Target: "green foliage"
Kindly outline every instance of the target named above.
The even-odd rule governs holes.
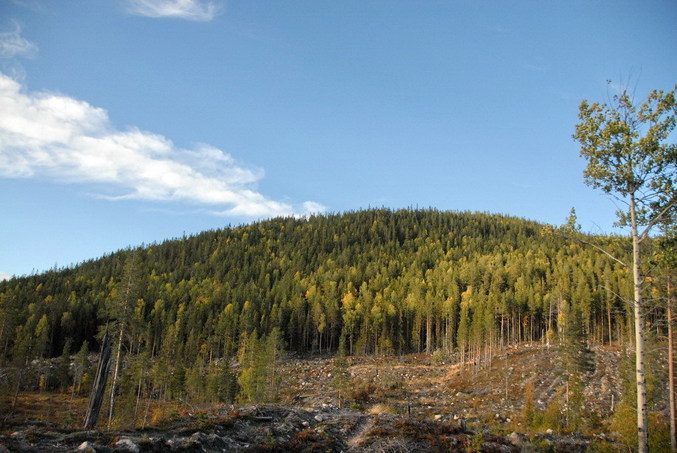
[[[172,398],[179,398],[184,396],[184,392],[186,380],[186,370],[182,365],[177,365],[170,374],[169,385],[169,396]]]
[[[637,445],[637,439],[636,412],[634,408],[634,398],[628,398],[626,395],[616,407],[614,414],[612,418],[612,422],[610,427],[613,432],[617,433],[619,437],[619,441],[629,449],[630,449]]]
[[[484,444],[485,440],[484,435],[481,431],[477,431],[472,437],[466,446],[466,453],[477,453],[483,451]]]
[[[581,145],[581,155],[586,158],[588,165],[584,173],[585,182],[608,193],[616,193],[623,197],[634,195],[641,189],[654,194],[640,199],[639,217],[660,211],[660,207],[675,202],[675,177],[677,173],[674,144],[666,143],[676,125],[675,90],[668,92],[655,90],[650,93],[644,103],[636,105],[631,95],[625,91],[613,97],[611,105],[595,103],[582,102],[579,109],[581,122],[576,126],[575,137]],[[623,214],[619,220],[625,224],[629,219]]]
[[[339,407],[342,407],[347,395],[348,395],[351,384],[351,377],[348,368],[349,366],[346,354],[345,336],[341,336],[337,353],[334,360],[333,383],[338,395]]]
[[[587,341],[588,336],[586,334],[583,327],[584,323],[581,309],[573,307],[562,311],[564,317],[559,320],[564,324],[563,326],[561,352],[563,364],[568,375],[577,379],[581,379],[583,375],[594,371],[594,359],[592,351],[588,348]]]
[[[533,381],[526,384],[524,391],[524,403],[522,411],[522,417],[524,424],[528,427],[534,426],[535,422],[536,415],[535,400],[535,394],[534,390]]]
[[[85,340],[74,359],[73,368],[73,378],[72,389],[73,393],[79,394],[84,390],[89,390],[89,386],[85,385],[85,376],[89,374],[90,366],[87,356],[89,351],[89,342]]]
[[[632,400],[627,402],[623,401],[618,407],[614,415],[611,428],[614,432],[618,433],[620,442],[629,449],[634,448],[637,444],[636,413],[633,408]],[[661,452],[666,452],[670,451],[670,428],[663,415],[658,413],[652,413],[649,417],[649,441],[650,451]]]
[[[618,453],[618,447],[616,444],[609,441],[605,439],[593,439],[589,446],[587,451],[591,453]]]
[[[236,399],[238,392],[237,376],[231,369],[226,360],[211,366],[208,371],[206,385],[208,394],[212,402],[233,403]]]
[[[538,414],[534,420],[534,425],[537,427],[541,427],[545,429],[550,429],[556,433],[560,433],[564,431],[566,425],[565,412],[565,408],[563,402],[563,394],[560,392],[552,398],[548,404],[545,411],[542,415]]]
[[[670,435],[670,428],[663,414],[654,412],[649,415],[649,424],[650,428],[649,437],[649,443],[650,451],[655,452],[667,452],[671,450]]]
[[[674,221],[677,204],[677,145],[668,142],[677,124],[677,105],[675,97],[676,88],[669,92],[655,90],[648,94],[646,101],[638,105],[626,91],[614,96],[610,105],[596,103],[590,104],[584,100],[579,107],[580,123],[576,125],[574,137],[581,145],[580,154],[588,161],[584,174],[586,183],[611,195],[624,204],[627,208],[618,211],[618,225],[629,226],[633,251],[631,267],[634,287],[633,302],[635,330],[636,366],[638,451],[648,452],[647,381],[644,367],[646,351],[643,338],[645,326],[644,314],[647,308],[642,292],[644,277],[642,273],[642,245],[647,238],[651,229],[658,224]],[[614,254],[598,246],[609,256]]]
[[[631,293],[625,269],[590,250],[564,241],[534,222],[499,215],[413,210],[380,209],[299,219],[282,218],[204,233],[190,237],[119,252],[72,267],[0,282],[0,361],[24,366],[36,357],[58,357],[69,340],[71,351],[99,349],[99,330],[109,321],[122,329],[123,361],[131,364],[138,355],[148,354],[147,373],[142,377],[141,394],[164,399],[192,397],[209,400],[231,397],[216,382],[214,364],[228,362],[240,352],[240,399],[274,398],[274,391],[259,393],[260,382],[272,382],[270,373],[261,371],[242,339],[251,339],[255,331],[258,344],[277,337],[278,348],[300,353],[336,352],[343,340],[345,354],[397,354],[426,351],[436,360],[459,356],[477,363],[492,347],[525,341],[541,341],[549,326],[558,331],[557,314],[562,299],[579,311],[587,340],[601,341],[608,330],[606,312],[613,312],[613,327],[626,325],[629,314],[620,300]],[[621,256],[628,256],[623,238],[595,238]],[[91,374],[80,355],[81,370],[75,369],[74,384],[83,392],[85,372]],[[132,369],[121,368],[121,373],[132,373]]]
[[[566,410],[566,427],[568,431],[578,432],[582,431],[585,426],[583,384],[579,375],[578,374],[574,374],[569,377],[568,384],[568,390]]]
[[[251,403],[274,402],[277,397],[279,382],[279,377],[275,372],[275,366],[279,356],[282,345],[279,330],[275,329],[267,336],[259,338],[255,330],[249,337],[244,336],[240,354],[241,360],[241,370],[238,380],[240,387],[239,399],[243,402]]]

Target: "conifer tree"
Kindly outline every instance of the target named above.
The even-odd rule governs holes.
[[[661,226],[663,236],[657,240],[657,252],[656,261],[661,270],[665,292],[665,311],[667,328],[668,344],[667,358],[668,362],[668,397],[670,424],[670,436],[671,450],[677,453],[677,413],[675,389],[674,350],[674,332],[673,334],[675,288],[677,284],[675,273],[677,269],[677,226],[674,218],[668,218]]]
[[[72,394],[80,394],[82,387],[85,374],[89,372],[89,364],[87,356],[89,352],[89,342],[85,340],[75,357],[74,362],[73,377],[72,390]]]
[[[583,319],[581,310],[577,307],[572,307],[562,312],[566,313],[566,318],[563,329],[561,350],[563,363],[566,374],[566,383],[567,387],[566,396],[566,403],[567,424],[568,428],[575,431],[580,430],[582,419],[581,407],[583,403],[583,393],[584,379],[586,374],[594,371],[593,352],[587,347],[587,337],[583,327]]]
[[[273,329],[269,335],[259,338],[256,330],[250,335],[245,337],[240,351],[241,363],[241,370],[238,380],[240,387],[240,394],[239,399],[243,402],[259,403],[264,402],[272,402],[276,398],[279,379],[275,372],[277,360],[282,346],[279,330]]]
[[[333,376],[334,385],[337,391],[338,397],[338,403],[339,407],[343,407],[343,402],[348,392],[350,381],[350,375],[348,371],[348,362],[346,354],[345,336],[342,335],[339,341],[338,349],[334,359],[334,378]]]
[[[115,290],[107,308],[109,316],[114,322],[117,333],[115,360],[113,371],[113,376],[110,388],[108,426],[110,428],[113,418],[118,381],[120,375],[122,363],[122,353],[124,340],[131,323],[134,312],[138,287],[138,277],[139,269],[137,252],[135,252],[125,261],[123,277]]]

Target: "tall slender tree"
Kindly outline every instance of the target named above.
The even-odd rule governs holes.
[[[668,381],[669,401],[670,423],[670,435],[671,449],[673,453],[677,453],[677,409],[675,405],[675,381],[674,358],[674,339],[673,326],[674,322],[673,307],[673,297],[674,287],[673,278],[677,269],[677,226],[674,218],[668,217],[667,221],[663,222],[661,226],[663,233],[662,237],[658,240],[657,255],[657,263],[663,270],[664,278],[667,331],[668,337]]]
[[[619,224],[630,227],[632,246],[632,261],[630,265],[633,277],[634,299],[633,303],[636,358],[635,371],[637,394],[637,415],[638,449],[640,453],[648,453],[648,432],[647,393],[645,369],[644,318],[642,288],[645,277],[641,268],[642,246],[653,227],[674,209],[677,198],[675,190],[677,174],[677,145],[668,141],[676,123],[677,105],[674,100],[677,87],[668,93],[657,90],[650,92],[645,102],[637,105],[630,94],[625,91],[612,97],[610,104],[590,103],[585,99],[579,106],[579,122],[576,126],[574,137],[581,145],[580,153],[587,161],[584,177],[587,184],[612,196],[626,207],[618,212]]]
[[[113,377],[110,392],[108,426],[110,429],[114,413],[115,399],[121,367],[121,363],[122,351],[124,339],[132,319],[138,286],[138,257],[135,251],[126,261],[122,279],[119,283],[107,308],[109,315],[114,321],[118,336],[116,347],[116,353]]]

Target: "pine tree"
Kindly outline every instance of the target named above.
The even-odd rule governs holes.
[[[587,337],[584,329],[582,312],[577,306],[562,310],[564,326],[563,325],[561,352],[563,365],[566,375],[566,416],[567,426],[570,430],[577,431],[581,429],[582,419],[582,406],[584,402],[583,393],[585,375],[594,371],[594,360],[592,351],[587,347]]]
[[[339,407],[343,407],[343,403],[349,390],[350,384],[350,375],[348,369],[348,362],[346,354],[345,336],[341,336],[337,352],[334,359],[334,375],[333,380],[337,393],[337,398]]]
[[[282,346],[279,330],[275,329],[267,336],[259,338],[256,329],[252,334],[245,338],[240,352],[241,362],[241,370],[238,380],[240,387],[239,399],[243,402],[257,403],[264,402],[271,402],[276,399],[279,382],[279,378],[276,373],[276,364]]]

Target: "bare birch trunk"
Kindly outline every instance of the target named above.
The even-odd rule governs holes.
[[[640,240],[637,229],[636,208],[634,196],[630,195],[630,208],[633,254],[632,271],[633,269],[634,304],[635,346],[636,364],[637,414],[638,453],[648,453],[648,426],[647,403],[647,393],[645,367],[645,350],[643,326],[643,313],[641,288],[642,282],[640,271]]]

